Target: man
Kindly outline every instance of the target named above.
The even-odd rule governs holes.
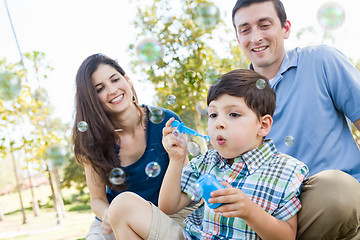
[[[300,197],[303,207],[298,216],[298,228],[297,239],[360,239],[360,152],[352,136],[349,128],[348,121],[352,122],[360,130],[360,76],[359,72],[342,53],[333,48],[326,46],[299,48],[286,52],[284,45],[284,40],[289,38],[291,27],[283,6],[280,0],[238,0],[233,9],[232,18],[238,42],[242,50],[251,62],[251,68],[268,78],[277,95],[276,107],[273,127],[268,137],[273,139],[279,150],[295,157],[309,166],[311,176],[305,183]]]

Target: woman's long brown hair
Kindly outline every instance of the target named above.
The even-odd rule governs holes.
[[[90,164],[96,172],[103,180],[108,187],[115,190],[123,190],[126,184],[118,185],[112,184],[109,180],[109,174],[113,168],[121,168],[120,160],[116,153],[116,142],[117,138],[114,126],[110,120],[109,116],[105,111],[98,98],[96,90],[92,82],[92,75],[101,64],[113,66],[112,67],[122,75],[125,76],[125,72],[116,61],[102,54],[94,54],[85,59],[79,68],[76,77],[76,90],[75,99],[76,105],[75,120],[73,128],[73,147],[76,161],[81,165]],[[140,115],[140,123],[142,123],[142,119],[144,115],[138,102],[135,89],[131,86],[134,97],[134,103],[138,110]],[[86,122],[88,127],[86,131],[82,132],[78,130],[77,125],[81,121]]]

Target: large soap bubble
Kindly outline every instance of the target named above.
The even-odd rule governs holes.
[[[195,24],[201,29],[207,30],[211,29],[215,27],[219,21],[220,17],[220,12],[218,8],[214,3],[208,2],[204,2],[197,4],[197,5],[195,9],[194,8],[192,19]]]
[[[288,146],[292,146],[293,145],[295,141],[294,137],[289,135],[290,136],[286,136],[284,140],[285,144]]]
[[[170,105],[174,105],[176,102],[176,96],[171,94],[167,96],[167,100],[166,98],[168,104]]]
[[[66,157],[66,152],[65,148],[57,144],[55,144],[47,148],[46,152],[51,161],[54,166],[61,166],[65,163]]]
[[[112,184],[116,185],[120,185],[124,183],[126,179],[124,170],[120,168],[113,168],[109,175],[109,180]]]
[[[165,115],[162,109],[158,107],[153,107],[155,108],[150,109],[149,116],[150,121],[155,124],[157,124],[161,123],[164,119]]]
[[[318,13],[318,20],[321,26],[325,28],[326,29],[335,29],[340,27],[343,23],[345,19],[345,12],[341,5],[338,4],[333,2],[328,2],[330,3],[326,3],[319,8]]]
[[[198,156],[201,153],[200,148],[195,142],[189,142],[187,145],[187,149],[190,154],[194,157]]]
[[[9,71],[4,71],[0,73],[0,99],[7,101],[15,99],[20,93],[22,88],[21,82],[19,76]]]
[[[145,63],[150,65],[155,64],[158,60],[162,58],[163,54],[163,48],[160,42],[159,43],[156,39],[148,38],[143,40],[137,45],[136,50],[137,55],[140,60]]]
[[[77,129],[81,132],[86,132],[88,129],[88,125],[85,121],[81,121],[77,123]]]
[[[265,80],[263,79],[258,79],[256,82],[256,87],[261,90],[265,89],[267,84]]]
[[[145,172],[147,176],[153,178],[157,177],[160,173],[161,171],[161,167],[157,162],[153,161],[153,162],[148,163],[145,168]]]

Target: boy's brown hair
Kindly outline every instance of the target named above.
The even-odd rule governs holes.
[[[276,95],[273,89],[270,87],[269,82],[265,77],[252,70],[246,69],[236,69],[222,75],[219,82],[217,84],[210,86],[207,97],[207,105],[209,106],[210,102],[217,99],[219,97],[224,94],[237,97],[243,97],[245,102],[250,109],[256,114],[259,119],[267,114],[271,115],[272,117],[275,110],[276,104]]]

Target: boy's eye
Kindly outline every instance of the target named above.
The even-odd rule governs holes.
[[[232,117],[239,117],[241,115],[237,113],[230,113],[229,116]]]
[[[217,114],[215,113],[210,113],[209,116],[209,118],[213,118],[217,117]]]

